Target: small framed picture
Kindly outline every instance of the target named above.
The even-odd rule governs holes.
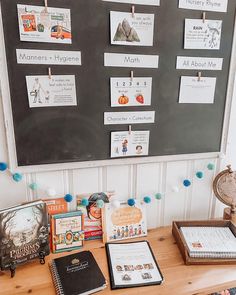
[[[84,236],[84,225],[83,216],[82,212],[79,211],[75,212],[71,212],[63,214],[57,214],[52,216],[51,221],[51,238],[52,252],[55,253],[74,250],[81,248],[83,246]]]

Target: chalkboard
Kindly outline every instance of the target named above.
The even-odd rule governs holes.
[[[154,156],[210,152],[216,152],[220,151],[231,51],[236,0],[229,0],[227,13],[207,12],[207,19],[223,19],[223,26],[220,50],[183,50],[184,18],[201,18],[202,11],[178,9],[178,0],[163,0],[160,7],[136,5],[136,13],[155,13],[154,47],[116,46],[110,45],[109,26],[109,11],[116,11],[131,12],[131,5],[118,3],[106,2],[99,0],[48,0],[49,7],[71,8],[73,45],[21,42],[19,36],[16,0],[1,0],[8,67],[15,138],[18,166],[89,161],[110,159],[110,132],[115,131],[124,131],[129,129],[127,125],[103,126],[104,111],[124,111],[122,107],[114,109],[110,107],[110,77],[130,77],[130,68],[124,68],[104,67],[104,52],[117,53],[157,54],[160,56],[159,69],[134,69],[136,77],[153,77],[153,84],[152,105],[147,107],[130,107],[124,110],[131,111],[156,111],[156,124],[133,125],[131,130],[150,130],[150,144],[149,155]],[[74,107],[29,108],[25,79],[25,75],[47,75],[47,65],[21,65],[16,62],[16,48],[68,50],[80,50],[82,54],[82,66],[51,66],[52,73],[56,75],[62,74],[75,75],[77,88],[78,106]],[[224,58],[223,71],[208,71],[201,73],[205,76],[217,77],[217,83],[214,104],[178,104],[180,80],[181,75],[192,76],[197,75],[197,71],[176,70],[176,59],[178,55],[187,56],[218,57]],[[44,6],[44,0],[21,0],[21,4]]]

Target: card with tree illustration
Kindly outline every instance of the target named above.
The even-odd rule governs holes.
[[[111,44],[118,45],[149,46],[153,46],[154,28],[154,14],[132,13],[119,12],[115,11],[111,11],[110,15],[111,33]]]

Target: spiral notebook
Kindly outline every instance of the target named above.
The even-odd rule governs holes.
[[[52,260],[52,263],[49,265],[55,289],[57,295],[85,295],[92,294],[99,291],[103,290],[106,286],[106,281],[95,259],[90,251],[84,251],[82,252],[63,257]]]
[[[229,227],[209,227],[205,226],[197,227],[193,227],[181,227],[180,229],[184,238],[188,248],[189,256],[193,258],[210,258],[215,259],[236,258],[236,237],[230,229]]]

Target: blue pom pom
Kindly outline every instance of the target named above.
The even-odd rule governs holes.
[[[209,163],[207,166],[208,170],[212,170],[211,171],[215,169],[215,165],[213,163]]]
[[[196,177],[200,179],[201,179],[205,176],[204,175],[202,171],[198,171],[196,174]]]
[[[183,181],[183,184],[186,188],[187,187],[191,186],[191,181],[187,179]]]
[[[157,193],[156,195],[155,193],[155,197],[157,200],[161,200],[162,198],[162,194],[161,193]]]
[[[23,176],[22,174],[18,173],[14,173],[13,176],[12,175],[14,181],[19,182],[22,180]]]
[[[31,183],[29,186],[30,189],[34,191],[35,191],[39,188],[38,187],[37,183]]]
[[[96,202],[96,206],[101,209],[102,208],[104,207],[104,201],[102,200],[97,200]]]
[[[88,199],[85,198],[81,200],[81,205],[85,207],[86,207],[90,204],[89,203]]]
[[[148,204],[151,203],[151,197],[147,196],[145,196],[143,200],[144,202]]]
[[[128,199],[127,204],[132,207],[133,206],[135,205],[135,201],[132,197],[131,199]]]
[[[6,163],[2,162],[0,164],[0,171],[4,171],[7,170],[8,166]]]
[[[74,197],[70,194],[66,194],[64,197],[64,200],[69,203],[72,202],[73,198]]]

